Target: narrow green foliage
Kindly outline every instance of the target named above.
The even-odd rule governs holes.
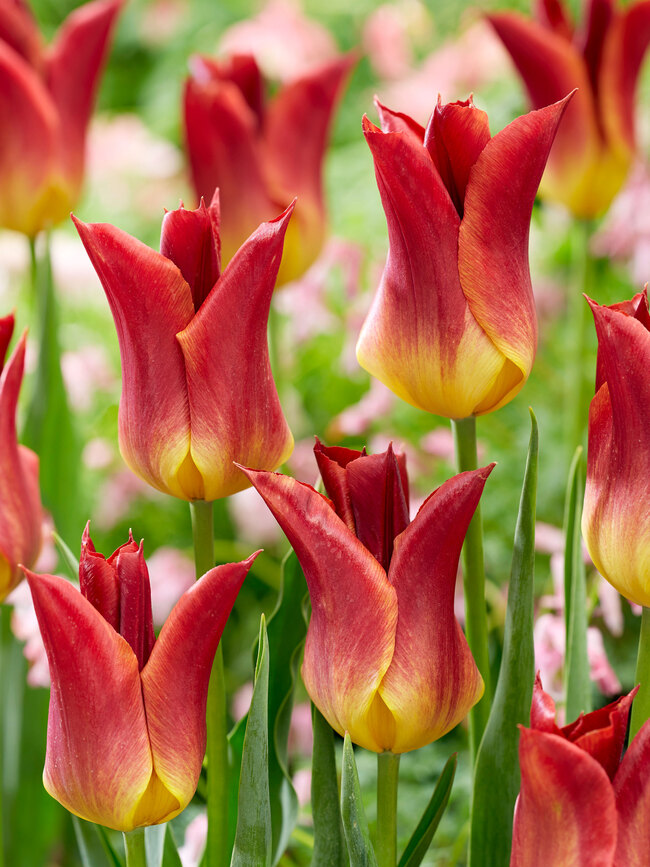
[[[642,613],[642,620],[639,638],[637,661],[635,676],[635,684],[639,685],[639,689],[633,702],[630,725],[629,739],[630,743],[640,728],[650,717],[650,609],[644,607]]]
[[[262,615],[253,694],[247,721],[244,739],[239,790],[237,825],[231,863],[232,867],[271,867],[272,859],[271,842],[272,838],[268,764],[269,758],[268,720],[269,652],[265,619]]]
[[[377,867],[377,862],[370,838],[367,821],[365,815],[352,744],[349,736],[346,732],[344,743],[341,786],[341,812],[344,830],[349,856],[350,867]]]
[[[490,716],[477,756],[472,800],[469,862],[472,867],[508,867],[510,856],[514,805],[520,786],[520,775],[518,757],[518,724],[528,725],[534,678],[533,622],[534,618],[534,554],[538,453],[538,432],[536,419],[531,409],[531,435],[515,533],[508,597],[503,650],[498,681]]]
[[[591,709],[591,690],[590,671],[587,650],[587,607],[585,567],[582,555],[581,522],[583,495],[583,472],[582,447],[576,450],[570,469],[565,504],[564,535],[565,539],[564,573],[565,593],[566,654],[565,673],[566,699],[566,719],[570,722],[577,718],[581,712],[588,713]]]
[[[418,867],[421,863],[432,842],[434,836],[448,803],[452,788],[457,765],[457,757],[454,753],[448,760],[438,780],[430,800],[398,863],[398,867]]]
[[[169,823],[159,825],[152,826],[145,828],[145,841],[147,860],[147,867],[183,867]]]
[[[113,849],[103,828],[72,815],[72,820],[75,834],[83,867],[124,867],[124,861]]]
[[[74,580],[78,580],[79,576],[79,563],[78,559],[60,535],[56,531],[52,531],[52,536],[60,558],[61,562],[65,567],[70,577]]]
[[[313,705],[313,739],[311,795],[314,836],[314,846],[311,867],[346,867],[349,863],[341,816],[333,731],[318,709]]]

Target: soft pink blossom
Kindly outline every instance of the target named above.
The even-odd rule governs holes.
[[[303,807],[310,803],[311,797],[311,785],[312,779],[311,768],[307,767],[296,770],[292,778],[292,783],[297,795],[299,805]]]
[[[174,606],[182,594],[195,583],[195,568],[193,560],[181,551],[173,547],[162,546],[146,559],[150,580],[152,609],[154,624],[158,627],[162,626]]]
[[[50,684],[49,667],[28,585],[23,580],[4,601],[13,607],[11,618],[11,628],[14,635],[19,641],[24,642],[23,653],[28,663],[27,682],[29,686],[49,688]]]
[[[374,423],[385,418],[391,410],[395,402],[395,395],[377,379],[371,377],[369,389],[356,404],[349,406],[333,419],[328,429],[328,435],[332,438],[337,439],[344,436],[357,437],[363,436]]]
[[[183,867],[198,867],[202,858],[205,848],[207,840],[207,830],[208,826],[207,813],[201,812],[187,825],[182,846],[177,850]]]
[[[362,45],[376,74],[381,78],[388,80],[406,78],[412,70],[414,58],[413,46],[422,44],[432,36],[432,20],[424,5],[416,0],[402,0],[402,2],[381,5],[369,15],[364,24],[362,35]]]
[[[113,444],[105,438],[99,437],[91,439],[87,442],[82,451],[82,461],[87,468],[93,470],[99,470],[109,468],[116,458],[116,450]]]
[[[235,528],[236,538],[240,541],[260,546],[274,545],[283,538],[281,529],[262,499],[254,488],[248,488],[227,498],[227,507]]]
[[[312,712],[310,701],[298,703],[293,707],[290,726],[288,742],[288,749],[291,756],[296,757],[308,758],[312,755],[313,745]]]
[[[623,634],[624,622],[621,601],[621,596],[618,592],[602,575],[598,574],[598,594],[600,606],[600,612],[609,631],[614,636],[619,637]]]
[[[163,502],[166,495],[157,491],[125,467],[110,475],[100,489],[93,518],[94,523],[99,529],[106,530],[112,528],[119,521],[127,516],[133,502],[139,499],[148,499]]]
[[[98,344],[83,346],[73,351],[67,351],[62,354],[61,361],[62,373],[71,408],[83,412],[92,408],[95,392],[100,391],[108,392],[117,387],[118,378],[110,363],[105,348]]]

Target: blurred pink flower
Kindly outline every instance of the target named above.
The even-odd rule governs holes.
[[[587,650],[591,677],[603,694],[609,696],[618,695],[622,690],[621,683],[611,666],[607,657],[601,632],[595,627],[589,627],[587,631]]]
[[[598,576],[598,594],[600,605],[600,612],[609,631],[613,636],[620,637],[623,633],[624,622],[621,601],[622,597],[618,592],[600,573]]]
[[[155,627],[162,626],[174,606],[182,594],[195,583],[195,568],[193,560],[181,551],[172,547],[162,546],[155,551],[147,560],[151,589],[151,596],[153,619]]]
[[[369,15],[363,27],[362,38],[362,45],[376,74],[381,78],[390,80],[404,78],[411,72],[414,59],[413,45],[423,44],[423,40],[430,40],[432,33],[432,20],[424,5],[416,0],[403,0],[397,3],[387,3],[380,6]]]
[[[240,541],[262,546],[273,545],[283,538],[282,530],[262,499],[254,488],[247,488],[227,498],[227,507],[231,518],[235,526],[235,536]]]
[[[298,703],[293,707],[291,719],[288,743],[288,749],[291,756],[296,757],[308,758],[312,755],[313,743],[312,716],[311,703],[307,701]]]
[[[633,283],[642,285],[650,279],[650,168],[643,162],[639,161],[633,168],[624,187],[612,204],[603,225],[593,238],[591,251],[596,255],[629,263]]]
[[[119,380],[111,366],[105,348],[98,344],[83,346],[77,350],[63,352],[61,359],[62,373],[71,408],[80,412],[89,410],[93,403],[95,391],[110,391],[118,386]]]
[[[320,476],[314,456],[314,437],[296,441],[293,452],[287,462],[287,465],[290,475],[301,482],[316,486],[320,480]]]
[[[206,813],[201,812],[190,821],[185,830],[184,840],[182,846],[177,850],[183,867],[198,867],[201,861],[205,848],[207,840],[207,832],[208,822]]]
[[[297,770],[293,775],[292,782],[298,798],[299,805],[303,807],[310,803],[311,797],[311,786],[312,776],[310,767],[306,767]]]
[[[138,499],[148,499],[163,502],[166,495],[157,491],[129,470],[124,468],[110,475],[101,487],[97,499],[97,504],[95,508],[93,522],[99,529],[104,530],[112,528],[118,521],[127,516],[133,502]]]
[[[284,82],[303,75],[320,64],[335,57],[338,53],[336,44],[327,29],[304,15],[300,3],[295,0],[269,0],[255,17],[239,22],[225,31],[220,41],[219,50],[225,54],[252,54],[266,76]]]
[[[391,410],[395,402],[395,395],[377,379],[371,377],[369,390],[362,397],[359,402],[348,407],[333,419],[328,428],[328,438],[338,439],[344,436],[359,437],[366,433],[373,423],[384,418]]]
[[[11,628],[14,635],[18,640],[24,642],[23,653],[28,663],[27,682],[29,686],[49,688],[50,684],[49,669],[48,663],[28,585],[23,580],[4,601],[13,607],[11,618]]]
[[[106,469],[114,462],[117,456],[116,450],[113,444],[108,440],[101,437],[97,437],[87,442],[82,451],[82,461],[88,469],[95,470]]]
[[[233,719],[236,723],[245,716],[249,709],[253,693],[253,682],[246,682],[234,694],[231,701],[230,710]]]
[[[157,47],[164,48],[167,44],[177,33],[187,20],[187,6],[185,0],[152,0],[143,6],[138,35],[144,43]]]

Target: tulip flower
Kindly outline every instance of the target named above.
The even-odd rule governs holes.
[[[257,468],[274,469],[289,456],[294,442],[282,412],[272,377],[267,346],[267,321],[285,233],[293,205],[277,218],[260,226],[240,249],[224,271],[220,274],[218,199],[207,208],[203,202],[197,210],[178,209],[165,214],[159,254],[110,224],[75,224],[105,290],[117,327],[122,363],[123,388],[119,414],[119,438],[122,455],[131,469],[153,487],[182,499],[211,501],[245,488],[247,483],[232,461],[246,461]]]
[[[592,712],[561,728],[556,725],[554,701],[544,691],[538,676],[535,684],[529,729],[521,727],[519,754],[521,774],[521,790],[515,809],[511,867],[626,867],[647,864],[650,830],[647,818],[650,807],[650,721],[641,728],[621,761],[630,707],[636,690],[601,709]]]
[[[491,412],[509,402],[523,386],[531,370],[536,349],[537,324],[528,263],[528,239],[531,210],[541,175],[567,100],[520,117],[491,139],[487,115],[469,101],[437,105],[426,130],[407,116],[378,105],[382,130],[364,118],[363,129],[374,158],[377,181],[388,224],[389,252],[381,283],[359,337],[356,353],[360,364],[406,402],[432,413],[455,419]]]
[[[25,353],[26,335],[22,336],[8,361],[4,364],[5,357],[14,327],[14,316],[10,315],[0,319],[0,603],[24,576],[17,564],[34,565],[41,548],[43,514],[40,497],[38,479],[39,462],[37,456],[29,449],[18,444],[16,428],[16,408],[23,374]]]
[[[219,187],[223,214],[222,247],[224,261],[228,262],[246,238],[261,221],[268,220],[297,195],[296,215],[289,230],[278,281],[278,286],[300,277],[318,257],[325,238],[326,218],[322,184],[322,165],[333,113],[355,58],[351,55],[343,56],[308,73],[281,88],[271,101],[266,99],[264,82],[253,56],[237,55],[221,63],[205,56],[191,59],[191,76],[186,84],[184,98],[185,132],[193,181],[197,196],[209,200]]]
[[[634,107],[637,79],[650,38],[650,1],[632,2],[623,9],[616,9],[614,0],[587,0],[584,26],[575,27],[561,0],[537,0],[537,22],[514,11],[487,16],[508,51],[522,79],[533,107],[537,108],[559,99],[574,88],[578,89],[558,132],[540,191],[550,199],[563,202],[576,217],[591,218],[603,213],[622,186],[632,164],[636,149]]]
[[[588,439],[588,460],[582,528],[589,553],[598,571],[626,598],[643,606],[650,606],[650,442],[648,438],[650,423],[650,321],[647,293],[646,289],[629,301],[604,307],[590,301],[598,338],[598,352],[596,393],[590,405]]]
[[[312,611],[306,641],[302,674],[308,693],[333,729],[371,751],[401,753],[418,748],[442,736],[462,719],[483,694],[483,682],[454,614],[454,592],[460,551],[466,531],[492,466],[454,476],[428,497],[413,521],[409,523],[408,490],[404,458],[390,449],[378,455],[317,444],[315,451],[329,499],[311,487],[279,474],[243,469],[280,524],[299,558],[308,584]]]
[[[156,640],[153,629],[149,579],[142,548],[131,539],[107,558],[95,551],[86,527],[83,537],[79,572],[81,593],[69,582],[57,576],[26,573],[48,659],[52,684],[44,778],[45,789],[71,812],[87,820],[121,831],[165,822],[181,812],[193,796],[201,769],[206,743],[205,714],[208,684],[213,658],[229,613],[256,554],[239,563],[222,565],[210,570],[178,600]]]
[[[78,200],[83,180],[86,131],[92,110],[100,74],[108,49],[112,28],[123,0],[95,0],[72,12],[61,28],[52,46],[46,49],[30,12],[24,3],[5,0],[0,5],[0,225],[32,236],[64,219]]]

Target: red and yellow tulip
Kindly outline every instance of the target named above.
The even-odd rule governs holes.
[[[531,711],[531,728],[521,728],[519,751],[521,778],[521,789],[515,810],[511,867],[627,867],[646,864],[650,843],[650,824],[647,819],[650,802],[650,721],[641,728],[621,761],[631,703],[636,690],[601,709],[579,717],[576,721],[561,728],[556,725],[554,701],[544,691],[538,676],[535,686]]]
[[[191,76],[186,83],[184,101],[186,139],[196,196],[211,199],[217,187],[220,191],[223,218],[222,243],[224,261],[228,262],[246,238],[261,221],[270,219],[297,196],[298,202],[294,219],[289,229],[278,280],[280,285],[300,277],[319,255],[326,234],[326,219],[322,178],[322,164],[334,111],[355,58],[347,54],[283,86],[271,100],[267,100],[260,70],[253,56],[235,56],[223,62],[197,56],[191,60]]]
[[[625,598],[644,606],[650,606],[650,321],[647,293],[646,289],[630,301],[603,307],[591,301],[598,339],[598,355],[596,393],[590,405],[588,437],[588,460],[582,528],[587,547],[597,569]]]
[[[432,413],[456,419],[490,412],[509,402],[523,386],[531,370],[536,350],[537,324],[528,263],[528,237],[532,207],[544,166],[567,100],[518,118],[493,138],[490,134],[487,115],[469,101],[437,105],[426,130],[410,118],[379,105],[381,130],[364,117],[364,132],[374,158],[377,180],[388,224],[389,254],[380,285],[356,346],[359,363],[406,402]]]
[[[22,232],[31,237],[66,218],[78,200],[83,179],[86,131],[92,110],[100,74],[107,51],[114,22],[123,0],[96,0],[75,10],[63,24],[52,46],[45,47],[28,7],[22,2],[1,1],[0,6],[0,226]]]
[[[0,603],[24,576],[17,564],[34,565],[41,548],[43,515],[38,482],[39,463],[36,454],[29,449],[18,444],[16,428],[16,410],[24,366],[26,335],[22,336],[8,361],[4,364],[5,357],[14,329],[14,316],[0,317]]]
[[[491,467],[456,475],[429,496],[413,521],[409,522],[408,489],[404,458],[391,450],[375,456],[344,448],[326,448],[318,444],[315,451],[330,500],[309,486],[279,474],[244,470],[286,533],[300,561],[307,580],[312,606],[302,672],[307,691],[330,725],[341,734],[348,731],[353,741],[374,752],[404,753],[439,738],[461,721],[483,693],[483,682],[455,616],[453,602],[459,555],[466,530],[475,510]]]
[[[540,0],[536,4],[537,20],[531,20],[514,11],[487,16],[508,51],[524,83],[533,107],[538,108],[560,99],[574,88],[578,89],[558,132],[540,188],[541,194],[566,205],[577,217],[590,218],[603,214],[625,181],[636,151],[634,108],[637,79],[650,38],[650,1],[642,0],[617,10],[614,0],[587,0],[584,25],[575,27],[561,0]]]
[[[213,500],[243,489],[247,483],[232,461],[245,461],[259,469],[274,469],[291,454],[293,439],[282,412],[270,367],[267,340],[267,318],[292,206],[274,220],[261,225],[238,251],[224,271],[220,273],[219,210],[216,198],[208,209],[203,203],[197,210],[176,209],[164,215],[159,253],[109,224],[75,224],[105,290],[115,321],[121,350],[123,386],[119,416],[119,438],[122,455],[131,469],[155,488],[185,500]]]
[[[195,792],[205,750],[205,706],[212,663],[222,632],[243,581],[256,555],[240,563],[220,565],[206,573],[176,604],[156,640],[153,629],[149,579],[142,548],[131,538],[107,559],[95,551],[86,528],[83,538],[79,573],[81,592],[63,578],[26,572],[49,664],[52,686],[50,702],[44,782],[46,790],[69,811],[90,821],[123,831],[167,821],[186,807]]]

